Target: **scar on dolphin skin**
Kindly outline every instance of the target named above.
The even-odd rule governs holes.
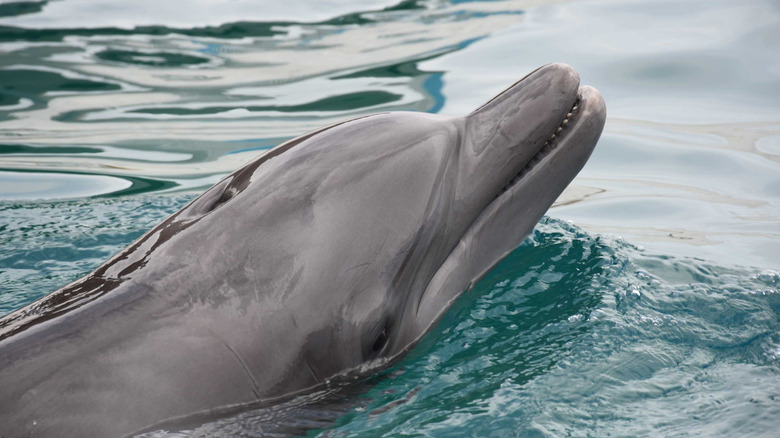
[[[351,381],[391,366],[418,344],[458,298],[519,245],[588,160],[603,130],[607,110],[600,94],[592,87],[580,86],[578,73],[565,64],[549,64],[536,70],[464,117],[410,112],[380,113],[334,124],[286,142],[229,175],[86,276],[0,319],[0,419],[5,435],[51,437],[121,436],[207,422],[242,410],[274,406],[328,387],[335,378]],[[371,412],[373,416],[414,399],[417,389]]]

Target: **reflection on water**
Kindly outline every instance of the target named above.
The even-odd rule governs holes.
[[[23,153],[5,151],[0,159],[1,170],[41,170],[125,178],[142,175],[166,183],[147,187],[166,190],[201,189],[265,150],[296,135],[336,121],[366,113],[391,110],[439,111],[443,104],[441,72],[418,70],[418,62],[458,50],[493,31],[522,21],[522,4],[458,3],[407,1],[363,12],[343,10],[345,14],[309,21],[316,11],[301,15],[302,21],[238,21],[197,26],[203,16],[191,17],[194,27],[182,28],[180,22],[148,24],[141,20],[128,27],[112,22],[117,16],[68,1],[52,3],[6,4],[0,26],[0,85],[0,143],[26,148]],[[5,199],[51,198],[53,193],[6,185],[2,191]],[[233,12],[245,9],[246,16],[266,17],[267,6],[238,2]],[[57,147],[97,149],[100,153],[52,153]],[[80,197],[86,193],[64,189],[56,197]],[[166,157],[190,153],[193,158],[174,163]],[[95,180],[95,186],[111,192],[118,189]],[[88,13],[76,25],[71,18],[76,12]],[[286,5],[270,8],[284,16]],[[84,28],[84,18],[95,20]],[[138,161],[153,162],[139,167]],[[120,8],[141,9],[122,4]]]
[[[540,64],[555,61],[570,63],[605,95],[610,115],[601,146],[555,213],[595,231],[620,234],[655,248],[734,263],[771,267],[780,248],[778,155],[780,68],[775,54],[780,36],[777,5],[769,1],[711,2],[703,9],[700,2],[563,2],[511,1],[489,2],[404,1],[396,4],[372,3],[361,12],[339,2],[310,8],[240,1],[225,9],[205,0],[193,6],[170,2],[184,14],[165,14],[159,9],[154,23],[131,3],[114,3],[116,11],[105,10],[97,0],[3,4],[0,13],[0,171],[6,172],[0,192],[2,199],[75,198],[86,196],[161,191],[201,190],[270,147],[320,126],[374,111],[405,110],[465,114]],[[76,183],[49,189],[52,181],[91,181],[88,190]]]
[[[444,340],[423,346],[389,379],[337,423],[337,435],[426,433],[434,436],[489,429],[524,435],[630,435],[659,429],[665,434],[741,434],[747,421],[759,436],[777,415],[776,375],[780,344],[777,334],[780,238],[780,105],[780,7],[772,0],[594,1],[513,0],[499,1],[422,0],[351,2],[333,0],[315,2],[62,0],[0,2],[0,315],[19,307],[83,275],[220,178],[287,139],[330,123],[378,111],[407,110],[464,115],[539,65],[557,61],[569,63],[604,94],[609,113],[605,133],[590,162],[550,213],[586,229],[578,232],[562,222],[549,222],[482,285],[479,302],[463,305],[432,339]],[[594,234],[619,235],[659,256],[650,256],[614,237],[596,238]],[[382,408],[401,394],[412,394],[402,408]],[[258,423],[250,418],[227,428]],[[729,403],[723,414],[716,407]]]

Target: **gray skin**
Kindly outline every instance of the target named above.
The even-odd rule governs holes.
[[[519,244],[587,161],[603,129],[606,114],[603,100],[595,88],[579,87],[579,75],[565,64],[552,64],[540,68],[464,118],[405,112],[378,114],[340,123],[294,139],[239,169],[166,220],[89,275],[0,320],[0,422],[4,436],[118,436],[134,433],[170,419],[250,403],[271,403],[319,387],[330,378],[347,373],[365,374],[394,362],[415,345],[457,298]]]

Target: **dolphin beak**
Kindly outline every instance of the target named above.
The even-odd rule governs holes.
[[[461,194],[474,194],[475,198],[485,198],[480,202],[474,202],[473,207],[481,210],[502,191],[547,144],[549,137],[554,134],[577,100],[580,79],[577,72],[566,64],[549,64],[534,71],[465,117],[464,140],[462,144],[461,175],[457,190]]]
[[[603,98],[594,87],[579,87],[579,76],[572,68],[562,64],[553,64],[538,69],[474,112],[467,120],[481,120],[485,124],[490,123],[493,130],[503,130],[500,137],[493,136],[489,145],[483,149],[486,155],[492,147],[503,160],[516,160],[510,167],[514,175],[505,176],[504,186],[495,192],[428,284],[418,303],[416,315],[416,323],[422,326],[435,324],[461,293],[469,289],[522,242],[565,188],[580,171],[593,151],[605,124],[606,110]],[[494,121],[509,117],[494,109],[512,103],[517,109],[512,114],[522,113],[526,120],[512,120],[513,126],[504,127]],[[511,158],[501,154],[505,147],[500,142],[509,136],[513,143],[507,147],[515,149]],[[481,170],[494,174],[501,165],[494,162]],[[485,174],[474,176],[485,178]]]

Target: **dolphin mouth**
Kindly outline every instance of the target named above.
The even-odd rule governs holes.
[[[583,99],[589,99],[587,91],[596,90],[589,87],[579,87],[576,99],[571,107],[565,114],[561,116],[561,121],[545,140],[541,147],[495,196],[494,199],[498,199],[516,185],[549,155],[559,147],[570,135],[575,129],[581,118],[589,116],[580,114],[583,103]]]

